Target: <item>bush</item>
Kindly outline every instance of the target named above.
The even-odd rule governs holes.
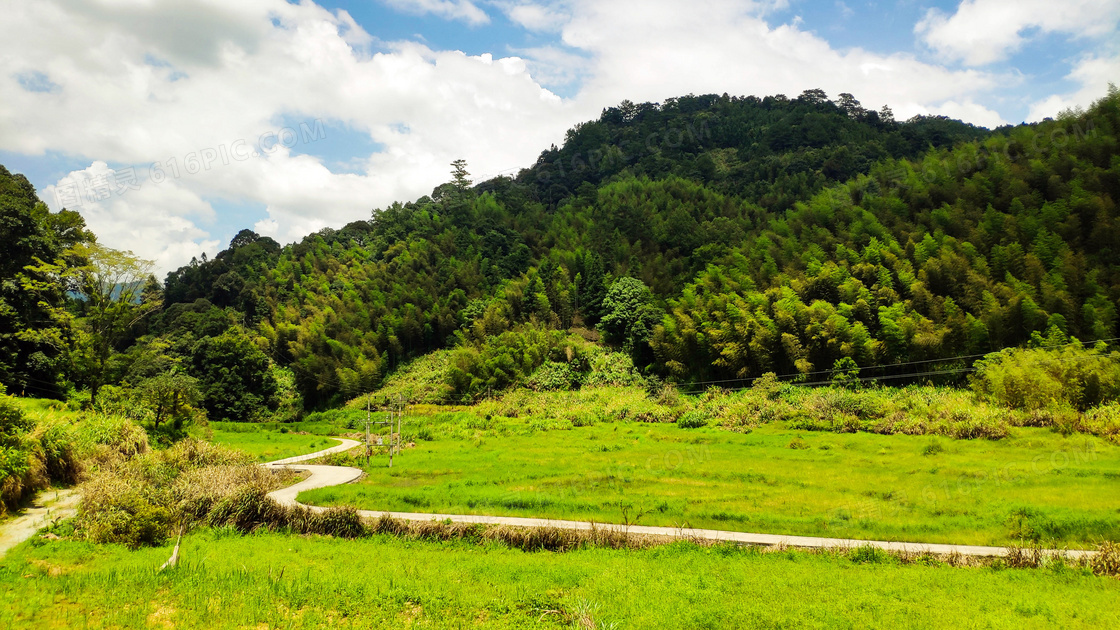
[[[1120,444],[1120,403],[1113,402],[1090,410],[1083,415],[1077,428],[1082,431],[1101,436],[1115,443]]]
[[[60,423],[48,426],[40,426],[37,432],[39,441],[41,445],[48,476],[54,481],[66,484],[73,484],[79,482],[82,472],[82,466],[75,449],[77,438],[76,433],[72,427]]]
[[[1099,547],[1096,553],[1089,562],[1091,568],[1096,575],[1116,577],[1120,579],[1120,543],[1115,542],[1105,541]]]
[[[49,477],[42,446],[31,432],[35,425],[25,414],[13,398],[8,396],[0,388],[0,517],[9,510],[14,509],[26,498],[35,492],[49,485]]]
[[[243,533],[249,533],[260,529],[271,530],[288,530],[302,534],[315,534],[351,538],[363,537],[367,532],[356,509],[349,507],[340,507],[317,510],[301,506],[284,506],[267,496],[267,492],[263,488],[249,487],[224,498],[211,510],[206,519],[208,524],[213,527],[230,526]]]
[[[584,379],[585,386],[592,387],[603,387],[607,386],[628,387],[642,384],[643,380],[635,367],[631,357],[623,353],[603,350],[592,354],[589,363],[589,372]]]
[[[1106,351],[1103,345],[1087,350],[1079,343],[1075,342],[1058,349],[1012,349],[989,355],[976,364],[977,371],[972,380],[972,386],[980,395],[1011,408],[1029,410],[1070,407],[1083,411],[1098,405],[1116,401],[1120,396],[1120,353]]]
[[[453,351],[449,376],[449,380],[456,396],[473,398],[490,391],[497,391],[522,382],[540,366],[551,358],[556,359],[553,352],[561,349],[567,337],[564,333],[536,328],[528,328],[520,331],[511,331],[487,338],[479,344],[463,343]]]
[[[695,411],[688,411],[678,418],[676,424],[677,422],[678,427],[687,429],[704,427],[708,424],[708,420],[703,413]]]
[[[571,368],[569,364],[552,361],[548,361],[535,370],[525,383],[527,387],[536,391],[545,391],[568,390],[578,388],[580,381],[579,375]]]
[[[438,350],[417,358],[397,368],[393,373],[386,377],[380,388],[368,396],[364,395],[355,398],[347,403],[346,408],[364,410],[368,400],[374,407],[383,407],[400,399],[410,403],[435,404],[451,402],[454,392],[450,384],[451,350]]]
[[[78,533],[93,542],[118,542],[132,547],[163,544],[174,525],[196,522],[234,525],[241,529],[265,516],[252,510],[262,507],[253,502],[252,497],[265,495],[282,482],[275,473],[250,462],[247,456],[209,443],[187,439],[163,451],[150,452],[127,460],[112,460],[82,486],[82,500],[76,526]]]
[[[887,551],[880,548],[869,545],[865,545],[851,550],[847,553],[848,557],[852,562],[862,564],[888,564],[897,562],[897,558]]]
[[[120,543],[134,549],[144,545],[159,546],[166,542],[172,517],[170,510],[143,492],[143,488],[123,478],[113,478],[86,488],[83,495],[79,520],[80,528],[88,540],[98,543]]]

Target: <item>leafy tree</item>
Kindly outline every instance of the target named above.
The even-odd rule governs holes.
[[[614,281],[603,300],[603,315],[599,327],[609,342],[620,344],[628,352],[640,357],[647,353],[649,340],[654,328],[661,320],[663,312],[654,305],[652,292],[643,282],[634,278],[624,277]]]
[[[197,379],[180,371],[163,372],[141,382],[136,387],[139,394],[139,399],[150,412],[154,428],[158,430],[162,422],[171,420],[176,430],[180,430],[184,423],[192,417],[194,408],[201,402],[202,398]]]
[[[74,353],[76,369],[90,389],[92,402],[96,402],[99,389],[105,384],[109,362],[119,342],[128,336],[134,326],[145,317],[161,307],[159,296],[148,293],[148,301],[143,300],[154,263],[139,258],[128,252],[93,244],[76,246],[75,250],[86,264],[63,271],[63,275],[72,282],[72,288],[80,297]]]
[[[73,246],[94,241],[93,235],[86,227],[80,214],[68,210],[52,213],[38,198],[33,187],[23,175],[14,175],[0,165],[0,383],[17,393],[27,392],[43,396],[60,396],[64,387],[67,348],[71,342],[68,330],[60,327],[53,314],[66,305],[66,288],[58,272],[80,262],[72,252]],[[50,275],[39,275],[28,269],[45,263],[54,265]]]
[[[242,331],[230,330],[216,337],[205,337],[197,341],[191,352],[189,372],[197,381],[197,387],[201,391],[202,403],[210,418],[238,421],[253,421],[261,419],[276,404],[277,384],[271,371],[269,358]],[[181,378],[177,383],[186,384]]]

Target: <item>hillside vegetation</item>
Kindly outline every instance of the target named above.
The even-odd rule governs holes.
[[[375,210],[370,219],[320,231],[285,247],[245,229],[214,259],[202,258],[169,274],[162,287],[137,260],[100,246],[75,213],[48,213],[23,177],[2,173],[8,249],[3,315],[16,333],[5,341],[0,376],[13,392],[34,391],[129,417],[173,441],[196,420],[294,420],[376,390],[418,402],[473,402],[515,386],[549,392],[598,385],[638,385],[656,397],[665,382],[697,394],[712,385],[735,390],[770,372],[783,381],[903,384],[923,381],[962,386],[984,354],[1019,345],[1058,353],[1080,341],[1099,359],[1086,373],[1112,374],[1120,288],[1116,199],[1120,196],[1120,94],[1116,90],[1084,112],[1068,112],[1057,120],[988,131],[943,118],[893,119],[889,111],[868,112],[848,93],[831,100],[817,89],[795,97],[687,96],[656,104],[624,103],[575,128],[520,174],[472,184],[465,162],[454,162],[451,181],[418,200]],[[1049,370],[1063,384],[1021,401],[1008,363],[1006,375],[975,386],[990,398],[1007,398],[1009,406],[1083,413],[1116,397],[1109,378],[1082,386],[1076,371]],[[1067,365],[1070,357],[1057,355],[1047,366]],[[411,376],[394,376],[411,364]]]

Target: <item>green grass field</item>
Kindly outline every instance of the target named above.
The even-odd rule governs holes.
[[[674,425],[619,422],[551,431],[534,419],[483,418],[460,413],[418,418],[405,433],[430,438],[405,451],[390,470],[379,457],[360,483],[305,492],[299,500],[315,505],[354,505],[362,509],[546,517],[619,523],[643,513],[640,524],[869,539],[968,544],[1007,545],[1033,539],[1056,546],[1089,547],[1102,539],[1120,540],[1120,447],[1087,435],[1064,436],[1046,429],[1015,428],[1011,437],[1000,440],[955,440],[943,437],[792,431],[775,422],[745,434],[710,428],[687,430]]]
[[[564,553],[524,552],[496,544],[440,543],[379,536],[357,541],[276,534],[229,535],[220,530],[205,530],[183,539],[183,563],[176,571],[155,572],[171,552],[168,547],[131,552],[119,546],[60,541],[18,547],[0,562],[0,628],[99,628],[103,627],[246,628],[737,628],[760,627],[851,628],[1107,628],[1120,624],[1120,581],[1065,567],[1041,569],[952,568],[944,566],[903,565],[891,558],[862,564],[849,557],[788,552],[767,553],[736,547],[703,548],[684,543],[640,551],[593,548]]]
[[[280,432],[258,424],[246,423],[214,422],[209,425],[210,433],[209,440],[217,444],[246,453],[262,462],[270,461],[313,452],[337,445],[338,441],[319,435],[303,435],[292,432]]]

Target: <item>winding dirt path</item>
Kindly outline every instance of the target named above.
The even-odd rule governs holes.
[[[1006,556],[1008,548],[999,547],[882,541],[765,534],[703,529],[684,529],[669,527],[615,525],[577,521],[514,517],[358,510],[361,517],[374,518],[386,515],[399,519],[413,521],[448,520],[461,523],[497,524],[522,527],[551,527],[575,530],[610,527],[623,529],[633,534],[663,537],[733,542],[758,546],[780,546],[798,548],[844,548],[870,546],[889,551],[947,555],[955,553],[965,556],[985,557]],[[332,438],[341,441],[340,445],[310,454],[262,464],[267,467],[285,467],[293,470],[310,472],[310,476],[297,484],[273,492],[268,495],[284,505],[303,505],[295,499],[301,491],[350,483],[360,478],[364,471],[351,467],[299,464],[332,453],[343,452],[362,445],[357,441],[339,438]],[[1094,551],[1069,550],[1062,552],[1053,549],[1049,554],[1063,553],[1074,559],[1094,555]],[[318,506],[304,506],[317,511],[326,509]]]
[[[0,559],[5,555],[7,551],[30,538],[40,529],[49,525],[54,521],[71,517],[76,514],[80,496],[76,490],[72,489],[51,490],[39,492],[28,508],[21,510],[13,519],[0,523]]]

